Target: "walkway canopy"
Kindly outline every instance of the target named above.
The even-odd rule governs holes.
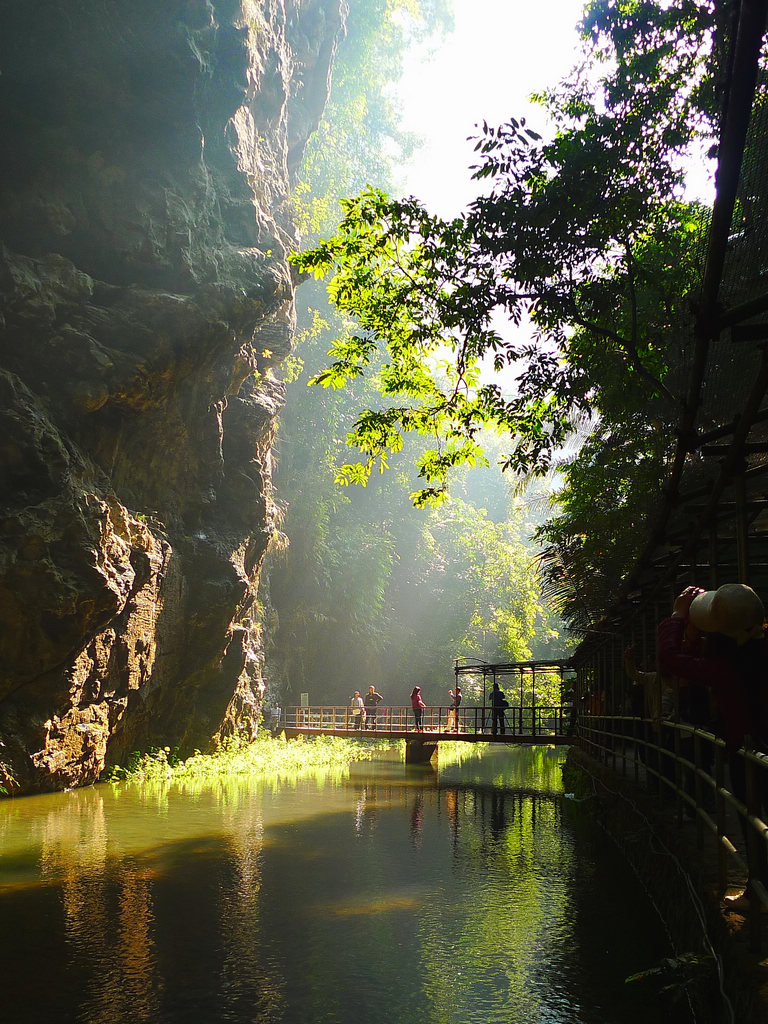
[[[518,703],[521,707],[525,704],[536,705],[536,687],[537,673],[540,681],[545,676],[551,678],[553,674],[559,675],[560,689],[562,693],[565,674],[574,672],[570,660],[513,662],[492,664],[473,659],[456,659],[454,669],[457,683],[472,682],[476,684],[482,684],[483,706],[486,705],[487,695],[496,681],[507,694],[511,702]],[[525,699],[525,694],[530,694],[529,700]]]

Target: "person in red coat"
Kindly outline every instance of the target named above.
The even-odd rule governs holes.
[[[714,698],[718,725],[729,751],[739,749],[747,735],[762,741],[766,739],[766,725],[768,670],[768,647],[765,636],[765,613],[761,600],[753,589],[743,584],[727,584],[714,591],[704,591],[696,587],[688,587],[675,599],[672,616],[659,623],[657,634],[658,665],[660,670],[708,686]],[[686,653],[684,646],[684,637],[689,620],[707,639],[700,653]]]
[[[415,686],[412,691],[410,696],[414,715],[416,731],[423,732],[423,711],[426,707],[421,695],[421,686]]]
[[[743,584],[727,584],[714,591],[704,591],[696,587],[688,587],[675,599],[672,616],[659,623],[657,634],[658,669],[705,685],[711,690],[716,707],[716,730],[725,739],[732,792],[743,803],[747,803],[745,759],[737,752],[742,747],[768,753],[768,644],[763,603],[753,589]],[[684,634],[689,621],[704,634],[705,642],[701,653],[692,654],[684,652]],[[768,884],[768,856],[764,839],[759,837],[758,876],[763,885]],[[758,783],[764,818],[768,803],[768,769],[758,772]],[[748,882],[746,896],[751,892]]]

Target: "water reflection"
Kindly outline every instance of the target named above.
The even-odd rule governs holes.
[[[6,977],[0,1019],[18,1024],[49,1019],[80,1024],[217,1024],[389,1022],[574,1022],[641,1021],[649,1008],[629,1004],[622,987],[625,975],[655,962],[667,952],[658,928],[641,905],[627,905],[626,876],[596,838],[576,835],[563,802],[558,751],[476,751],[436,771],[393,763],[358,766],[336,777],[257,785],[244,778],[206,785],[106,788],[0,803],[0,957]],[[620,891],[625,912],[639,915],[630,935],[617,920],[593,911],[598,899],[614,899]]]

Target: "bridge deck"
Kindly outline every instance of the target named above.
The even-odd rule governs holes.
[[[290,737],[300,735],[330,735],[348,738],[369,737],[412,741],[416,739],[514,744],[565,744],[571,742],[568,733],[569,708],[561,706],[513,706],[504,710],[504,732],[493,729],[493,713],[490,707],[460,707],[457,715],[451,707],[430,707],[423,710],[423,731],[416,731],[412,710],[408,707],[378,707],[374,713],[370,712],[361,724],[349,706],[310,706],[287,708],[284,732]]]
[[[495,735],[490,732],[477,732],[426,730],[419,732],[412,730],[376,729],[363,729],[323,728],[306,726],[300,727],[286,726],[283,731],[288,738],[294,738],[299,735],[326,735],[354,739],[358,738],[369,739],[388,739],[412,741],[418,739],[432,742],[439,741],[480,742],[523,745],[540,744],[562,745],[572,743],[571,738],[561,734],[528,734],[508,733]]]

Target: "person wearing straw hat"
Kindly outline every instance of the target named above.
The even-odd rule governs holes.
[[[710,688],[717,708],[718,730],[725,740],[732,791],[742,803],[746,802],[746,775],[745,760],[737,751],[743,746],[768,752],[768,644],[763,603],[754,590],[745,584],[731,583],[710,591],[695,587],[687,587],[674,602],[672,616],[659,624],[657,638],[659,668],[687,679],[695,679]],[[683,653],[683,637],[688,621],[705,635],[705,654],[696,656]],[[764,844],[760,842],[759,878],[765,886],[768,881],[768,859]],[[760,796],[764,807],[768,807],[768,780],[765,772],[759,772]],[[748,882],[746,897],[751,893]]]
[[[710,688],[716,702],[721,730],[729,750],[734,750],[743,744],[746,735],[762,731],[765,701],[761,695],[768,675],[768,656],[764,631],[765,612],[762,601],[753,589],[744,584],[727,584],[711,592],[692,586],[688,587],[675,599],[672,616],[659,624],[657,635],[658,665],[661,672],[670,672],[684,679],[700,682]],[[701,654],[686,654],[683,645],[686,627],[689,622],[706,636],[705,652]]]
[[[693,625],[703,633],[723,635],[734,640],[738,646],[742,646],[750,640],[760,640],[764,637],[765,614],[763,603],[755,591],[749,586],[740,583],[724,584],[716,590],[702,592],[695,588],[687,588],[696,592],[689,605],[688,616]]]

